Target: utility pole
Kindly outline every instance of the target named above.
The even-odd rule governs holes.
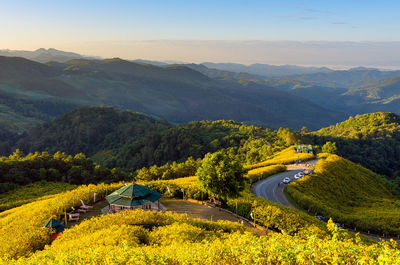
[[[238,213],[238,203],[236,199],[236,216]]]
[[[65,208],[64,214],[65,226],[69,225],[68,224],[67,221],[67,215],[66,210]]]

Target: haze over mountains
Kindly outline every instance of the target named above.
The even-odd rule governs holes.
[[[306,126],[313,130],[341,121],[350,115],[379,111],[400,112],[400,71],[385,71],[362,67],[337,71],[327,68],[291,66],[275,66],[260,64],[249,65],[208,63],[200,64],[172,64],[142,60],[129,61],[116,58],[103,60],[85,57],[75,53],[65,52],[54,49],[39,49],[33,52],[2,50],[0,60],[0,126],[6,122],[9,130],[20,131],[58,116],[79,106],[109,105],[121,109],[126,109],[147,114],[174,123],[184,123],[194,120],[206,120],[231,119],[276,128],[280,126],[294,128]]]

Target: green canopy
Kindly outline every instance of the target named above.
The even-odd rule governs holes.
[[[106,198],[110,205],[115,205],[128,207],[132,207],[152,203],[160,199],[162,195],[156,191],[144,186],[135,184],[130,184],[132,185],[125,186],[115,191],[111,194],[106,197]]]
[[[54,228],[60,225],[62,225],[61,222],[55,219],[52,218],[46,222],[43,227],[50,228]]]
[[[43,227],[48,228],[54,228],[56,229],[56,233],[62,232],[65,228],[66,228],[64,224],[63,224],[59,221],[55,219],[51,218],[53,219],[48,220],[44,225]]]

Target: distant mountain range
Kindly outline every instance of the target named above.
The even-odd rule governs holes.
[[[79,54],[71,52],[60,51],[53,48],[46,49],[41,48],[34,51],[12,50],[0,50],[0,56],[21,57],[38,62],[45,63],[51,61],[60,62],[64,62],[69,60],[74,59],[88,58],[95,59],[95,58],[100,59],[100,57],[91,57],[83,56]]]
[[[305,126],[316,129],[342,119],[349,115],[381,111],[400,113],[400,71],[382,71],[377,69],[360,67],[337,71],[327,68],[287,66],[275,66],[259,64],[250,65],[206,63],[202,64],[169,64],[165,62],[142,60],[128,61],[116,58],[103,60],[86,58],[79,54],[49,49],[39,49],[34,52],[1,50],[0,54],[8,54],[0,59],[0,124],[8,123],[12,131],[20,131],[83,105],[110,105],[120,109],[127,109],[148,114],[175,123],[182,123],[194,120],[231,119],[274,127],[284,126],[294,128]],[[8,56],[21,56],[29,59]]]
[[[380,111],[400,113],[400,71],[382,71],[377,69],[360,67],[354,68],[347,70],[334,71],[323,73],[316,73],[268,78],[243,72],[233,72],[209,68],[201,64],[189,64],[185,65],[210,77],[221,80],[239,83],[244,86],[257,84],[282,90],[308,99],[319,105],[332,110],[347,113],[353,115]]]
[[[220,70],[235,72],[244,72],[255,75],[266,77],[268,78],[302,74],[321,73],[329,73],[335,71],[325,67],[306,67],[291,65],[284,65],[280,66],[264,64],[255,64],[247,65],[231,63],[216,63],[206,62],[201,64],[207,67]]]
[[[79,106],[88,105],[109,105],[121,109],[128,109],[136,112],[140,112],[175,123],[184,123],[194,120],[208,120],[229,119],[275,127],[283,127],[299,128],[303,126],[316,129],[335,122],[344,118],[344,114],[327,110],[301,97],[263,85],[254,83],[244,86],[237,82],[227,82],[210,78],[186,66],[171,66],[161,67],[140,63],[135,63],[115,58],[102,60],[74,59],[63,63],[55,62],[44,64],[17,57],[0,57],[0,106],[3,119],[15,127],[22,129],[50,119]]]

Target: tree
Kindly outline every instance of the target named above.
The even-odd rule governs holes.
[[[239,162],[235,161],[231,161],[227,155],[220,151],[212,154],[208,153],[203,160],[201,165],[197,171],[196,175],[198,176],[198,179],[202,188],[209,193],[219,198],[224,198],[225,200],[229,197],[234,197],[238,195],[240,191],[244,188],[245,179],[243,175],[244,171],[243,166]]]
[[[327,142],[323,145],[322,150],[323,153],[327,153],[336,154],[337,151],[336,142],[331,142],[329,141]]]
[[[301,129],[301,133],[304,134],[309,132],[309,129],[305,126],[304,125]]]
[[[277,132],[277,137],[284,141],[286,145],[292,145],[297,143],[297,139],[295,133],[290,131],[288,128],[279,128],[279,130]]]

